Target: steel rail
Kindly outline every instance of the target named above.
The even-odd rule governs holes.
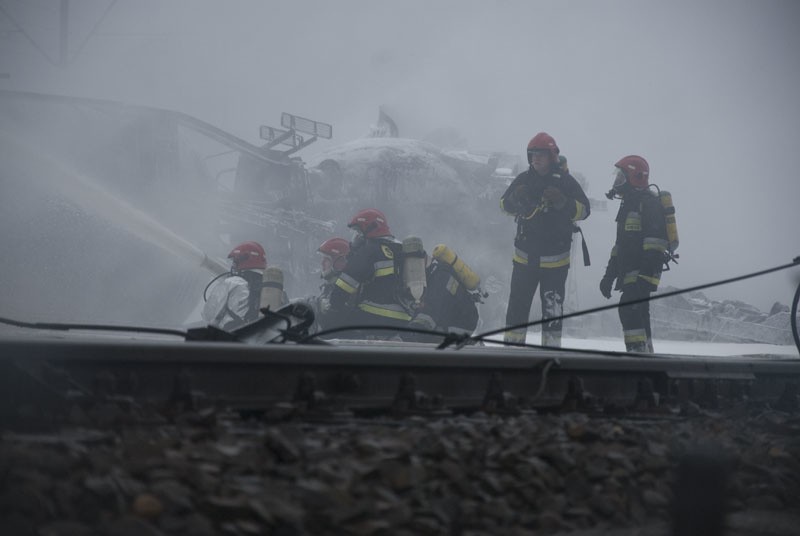
[[[693,399],[714,404],[727,397],[795,408],[800,370],[799,360],[749,357],[722,358],[697,356],[613,357],[529,349],[521,350],[490,346],[441,351],[433,345],[380,343],[331,346],[279,345],[256,346],[233,343],[184,342],[61,335],[57,338],[10,336],[0,339],[0,424],[19,423],[23,414],[52,420],[54,414],[64,416],[72,405],[88,406],[103,400],[124,400],[129,404],[166,408],[177,404],[184,408],[212,404],[242,410],[333,415],[362,411],[436,415],[452,411],[491,411],[510,413],[531,410],[583,409],[594,412],[638,406],[661,411]]]

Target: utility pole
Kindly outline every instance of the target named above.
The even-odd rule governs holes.
[[[59,63],[62,67],[67,65],[69,58],[69,31],[68,27],[69,7],[69,0],[60,0],[60,9],[59,42],[60,58]]]
[[[84,37],[81,43],[76,48],[74,53],[70,54],[70,0],[59,0],[58,9],[58,19],[59,34],[57,56],[55,60],[23,25],[9,8],[0,3],[0,15],[3,15],[48,62],[57,66],[65,67],[78,57],[89,40],[96,34],[97,30],[118,0],[109,0],[104,10],[88,33]],[[0,73],[0,78],[7,78],[4,73]]]

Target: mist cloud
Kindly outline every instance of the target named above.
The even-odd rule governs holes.
[[[54,66],[0,13],[0,72],[8,73],[0,87],[115,100],[183,111],[256,143],[260,124],[276,124],[283,110],[334,124],[335,138],[308,148],[305,156],[365,135],[381,104],[392,110],[402,135],[419,138],[439,127],[454,127],[473,148],[522,153],[529,138],[541,129],[554,135],[574,170],[587,176],[591,196],[598,197],[607,189],[612,165],[623,154],[640,154],[651,162],[651,180],[674,194],[681,237],[681,264],[663,278],[666,285],[687,286],[787,262],[800,253],[797,172],[800,135],[800,60],[800,5],[793,1],[611,2],[365,2],[165,2],[122,0],[114,5],[93,36],[67,66]],[[57,58],[57,2],[3,3],[3,7],[28,30],[51,58]],[[793,277],[781,274],[708,293],[716,297],[737,297],[763,308],[791,298]],[[584,226],[595,266],[585,273],[587,301],[596,301],[595,283],[613,241],[613,206],[608,213],[594,213]],[[73,53],[77,50],[108,2],[75,3],[71,16]]]

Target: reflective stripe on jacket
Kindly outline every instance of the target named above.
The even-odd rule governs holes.
[[[501,198],[501,209],[517,218],[517,231],[514,243],[517,250],[514,260],[523,264],[528,264],[522,260],[545,257],[539,261],[542,268],[568,265],[574,227],[574,222],[588,218],[590,211],[590,202],[578,182],[568,173],[558,172],[540,176],[532,167],[516,177]],[[549,187],[554,187],[560,190],[567,200],[561,208],[552,207],[542,198],[544,190]],[[566,251],[566,261],[562,258],[553,261],[552,257],[563,255]]]
[[[616,241],[612,249],[606,273],[617,278],[616,288],[642,280],[650,284],[652,290],[656,290],[659,284],[668,243],[663,207],[656,193],[649,189],[645,190],[631,190],[625,194],[616,217],[617,226]]]
[[[362,311],[379,316],[407,320],[411,318],[397,300],[397,295],[400,284],[395,268],[395,256],[400,250],[401,244],[390,237],[366,239],[362,245],[350,251],[346,267],[336,280],[331,295],[331,304],[334,310],[344,310],[349,303],[355,305]]]

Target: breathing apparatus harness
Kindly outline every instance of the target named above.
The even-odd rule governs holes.
[[[218,280],[223,277],[228,277],[236,274],[231,269],[230,271],[222,273],[216,276],[211,280],[209,282],[206,286],[204,290],[203,295],[204,302],[207,302],[207,292],[211,285]]]
[[[248,298],[248,311],[244,319],[242,318],[228,307],[228,299],[226,298],[224,306],[219,312],[215,320],[218,324],[226,314],[230,315],[236,322],[244,322],[249,318],[254,318],[258,316],[260,300],[260,289],[266,285],[261,282],[261,277],[259,273],[258,282],[244,270],[239,271],[232,268],[228,272],[224,272],[214,277],[206,286],[203,293],[204,303],[208,300],[207,293],[208,289],[217,281],[222,278],[237,276],[242,278],[247,282],[249,291]]]
[[[667,234],[668,247],[664,253],[664,262],[663,271],[670,271],[669,262],[677,264],[680,256],[676,251],[679,244],[679,239],[675,214],[675,208],[672,199],[671,193],[665,190],[661,190],[659,186],[655,184],[649,184],[647,188],[654,188],[664,210],[665,227]],[[625,190],[635,191],[634,189],[627,181],[620,189],[612,187],[605,195],[608,200],[623,199]]]

